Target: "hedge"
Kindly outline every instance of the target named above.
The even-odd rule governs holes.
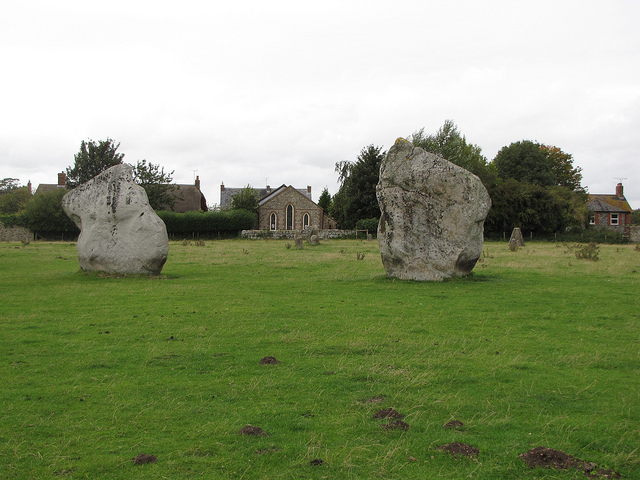
[[[160,211],[156,212],[166,225],[168,235],[174,238],[207,237],[224,237],[237,236],[240,231],[254,228],[257,221],[256,214],[245,210],[231,210],[229,211],[199,212],[192,212],[180,213],[168,211]]]

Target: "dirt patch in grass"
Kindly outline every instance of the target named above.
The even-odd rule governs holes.
[[[252,425],[248,425],[244,427],[238,432],[238,433],[242,435],[259,436],[267,436],[269,435],[265,432],[259,427],[251,426]]]
[[[314,459],[310,461],[310,465],[314,466],[321,465],[324,463],[322,459]]]
[[[456,442],[451,442],[453,443],[446,444],[439,447],[439,450],[445,451],[452,455],[462,455],[471,458],[477,457],[479,453],[478,449],[470,445],[464,443]]]
[[[389,418],[400,419],[404,418],[404,415],[399,413],[395,409],[391,408],[385,408],[387,409],[382,409],[376,412],[373,416],[374,419]]]
[[[534,448],[518,456],[531,468],[539,467],[543,468],[566,469],[572,468],[584,472],[588,477],[595,478],[607,478],[618,479],[623,477],[616,471],[599,468],[595,463],[581,460],[576,458],[571,455],[559,450],[541,446]]]
[[[144,464],[155,463],[157,462],[157,458],[153,455],[149,454],[140,454],[136,457],[132,458],[132,461],[134,465],[140,465]]]
[[[456,429],[456,430],[464,426],[464,423],[458,420],[454,419],[446,423],[443,427],[443,428],[450,429]]]
[[[409,424],[401,420],[397,420],[394,422],[392,422],[388,424],[383,425],[383,427],[387,430],[407,430],[411,427],[410,426]]]
[[[260,360],[260,364],[262,365],[271,364],[278,364],[280,363],[275,357],[271,356],[265,356]]]

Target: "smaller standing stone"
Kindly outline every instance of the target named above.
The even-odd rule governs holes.
[[[509,247],[511,251],[516,251],[520,246],[524,247],[525,245],[524,239],[520,227],[515,227],[512,232],[509,242]]]
[[[319,236],[314,234],[309,237],[309,242],[311,246],[315,246],[319,244]]]

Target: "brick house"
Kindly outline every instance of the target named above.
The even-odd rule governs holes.
[[[268,186],[264,189],[255,189],[258,194],[258,230],[303,230],[310,226],[315,226],[322,230],[329,229],[337,229],[337,222],[326,214],[322,208],[312,200],[310,185],[305,189],[296,189],[291,186],[283,185],[273,190]],[[240,188],[228,188],[221,184],[221,208],[228,208],[231,204],[232,196],[244,189]]]
[[[590,217],[589,221],[590,225],[597,227],[606,228],[620,233],[626,236],[630,235],[631,215],[632,209],[624,196],[622,183],[618,183],[616,187],[615,194],[589,194],[589,198],[587,206],[590,211]]]

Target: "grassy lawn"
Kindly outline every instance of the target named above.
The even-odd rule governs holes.
[[[640,253],[634,245],[600,246],[600,261],[578,260],[572,246],[534,242],[512,253],[504,243],[488,243],[471,277],[442,283],[409,282],[386,279],[375,241],[335,240],[297,250],[283,241],[222,240],[201,246],[173,243],[161,278],[118,278],[80,272],[74,243],[0,243],[0,478],[335,479],[464,479],[556,479],[587,478],[581,470],[529,469],[519,455],[539,445],[557,449],[631,479],[640,477]],[[394,420],[373,418],[377,411],[391,407],[403,414],[408,430],[383,427]],[[449,455],[438,447],[459,441],[480,450],[474,458]],[[140,454],[155,455],[156,463],[137,465],[131,460]],[[246,425],[260,427],[267,436],[239,435]],[[276,357],[278,364],[260,364],[265,356]],[[457,428],[442,427],[453,419],[463,423]]]

